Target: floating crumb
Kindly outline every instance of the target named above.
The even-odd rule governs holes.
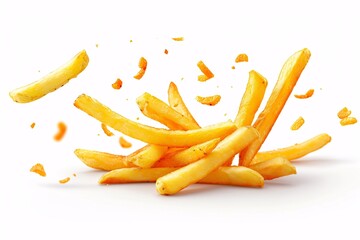
[[[337,116],[341,119],[343,119],[350,116],[351,114],[351,110],[350,110],[346,107],[342,108],[338,113]]]
[[[101,123],[101,127],[104,132],[107,136],[113,136],[114,135],[113,132],[112,132],[108,129],[107,125],[106,125],[103,123]]]
[[[291,130],[297,130],[303,125],[305,121],[304,121],[303,117],[300,116],[292,125],[291,128]]]
[[[99,46],[97,42],[95,46],[96,46],[96,48],[98,48],[98,47]]]
[[[29,126],[32,128],[36,127],[35,126],[35,122],[34,122]]]
[[[201,96],[197,96],[196,99],[199,103],[211,106],[214,106],[220,101],[221,97],[220,95],[214,95],[212,96],[203,97]]]
[[[357,123],[357,119],[354,117],[346,117],[340,120],[340,124],[343,126],[349,125]]]
[[[181,81],[184,80],[184,77],[181,77],[180,81],[181,79]]]
[[[314,92],[314,89],[310,89],[304,94],[295,94],[294,96],[299,99],[304,99],[308,98],[312,96]]]
[[[235,66],[230,67],[233,69],[235,69]]]
[[[46,173],[42,164],[40,163],[39,163],[35,164],[35,165],[31,167],[30,172],[33,172],[39,174],[41,176],[45,177],[46,175]]]
[[[199,61],[197,64],[198,68],[200,69],[203,74],[204,75],[199,75],[198,77],[198,81],[199,81],[203,82],[208,80],[214,77],[214,75],[210,70],[205,64],[203,61]]]
[[[117,78],[117,79],[112,85],[113,88],[118,90],[119,89],[122,87],[122,83],[123,84],[121,79]]]
[[[130,43],[134,42],[132,41],[134,40],[130,39]]]
[[[143,57],[141,57],[139,61],[138,65],[140,69],[138,73],[134,76],[134,78],[140,80],[143,76],[145,73],[147,66],[147,60]]]
[[[184,37],[173,37],[172,39],[175,41],[183,41],[184,39]]]
[[[141,118],[137,117],[136,120],[139,120]]]
[[[65,123],[63,122],[59,122],[58,125],[58,131],[54,136],[54,140],[57,141],[61,141],[63,138],[67,130],[67,127]]]
[[[66,177],[66,178],[59,180],[60,185],[61,184],[65,184],[65,183],[69,182],[70,178],[71,177]]]
[[[121,147],[125,148],[129,148],[133,145],[131,143],[127,141],[124,137],[121,136],[119,139],[119,144],[120,142]]]
[[[227,113],[225,113],[224,116],[227,116]]]
[[[168,54],[168,50],[166,48],[164,51],[165,54]]]
[[[248,58],[247,54],[243,53],[242,53],[238,55],[235,60],[236,63],[243,62],[248,62]]]
[[[77,177],[76,173],[73,173],[73,176],[76,177]]]

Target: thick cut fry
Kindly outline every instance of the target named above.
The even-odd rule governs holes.
[[[313,95],[314,91],[314,89],[310,89],[304,94],[295,94],[294,96],[299,99],[305,99],[309,98]]]
[[[238,129],[219,143],[215,149],[210,154],[203,158],[166,175],[156,180],[156,188],[159,193],[167,195],[170,194],[174,194],[178,192],[189,185],[197,182],[222,165],[230,158],[235,155],[258,137],[258,131],[252,127],[243,127]]]
[[[248,62],[248,55],[244,53],[241,53],[243,54],[239,54],[236,58],[235,61],[236,63],[243,62]]]
[[[53,137],[55,141],[61,141],[65,135],[67,130],[67,125],[63,122],[59,122],[58,125],[58,132],[53,136],[55,137]]]
[[[109,130],[107,126],[103,123],[101,123],[101,127],[104,133],[108,136],[112,136],[115,134]]]
[[[149,168],[162,157],[167,153],[168,147],[166,146],[161,146],[150,144],[149,144],[138,150],[126,157],[126,161],[132,163],[137,166],[144,168]]]
[[[258,152],[254,158],[252,162],[252,164],[256,164],[260,162],[266,161],[271,159],[279,157],[283,157],[290,161],[298,159],[302,157],[323,147],[331,141],[331,136],[325,133],[316,136],[301,143],[291,146],[275,150],[263,152]]]
[[[36,163],[38,164],[33,165],[30,170],[30,172],[33,172],[38,174],[43,177],[47,176],[46,175],[46,173],[42,164],[40,163]]]
[[[286,159],[282,157],[276,157],[278,158],[271,159],[266,161],[251,165],[248,167],[256,171],[261,174],[264,178],[265,180],[269,180],[289,175],[294,174],[296,174],[296,169],[291,163],[291,162]]]
[[[214,75],[210,70],[205,64],[203,61],[199,61],[197,64],[198,68],[200,69],[203,74],[204,75],[199,75],[198,77],[198,81],[199,81],[203,82],[208,80],[214,77]]]
[[[205,105],[214,106],[221,100],[221,96],[219,95],[214,95],[212,96],[203,97],[201,96],[196,96],[196,100],[200,103]]]
[[[76,149],[74,152],[77,157],[86,165],[92,168],[101,170],[105,170],[107,171],[122,168],[134,167],[137,166],[127,161],[127,157],[125,156],[112,154],[104,152],[90,150],[82,149]]]
[[[343,108],[339,111],[337,115],[339,119],[343,119],[350,116],[351,114],[351,110],[350,110],[346,107]]]
[[[294,131],[300,129],[300,128],[305,122],[304,118],[300,116],[291,126],[290,129]]]
[[[34,101],[56,90],[64,85],[74,78],[79,74],[88,66],[89,58],[85,50],[82,50],[68,62],[62,66],[45,76],[39,80],[22,87],[18,88],[14,90],[9,93],[10,97],[16,102],[21,103],[26,103]]]
[[[346,117],[340,120],[340,124],[343,126],[349,125],[357,123],[357,119],[354,117]]]
[[[257,72],[253,70],[249,72],[248,82],[239,107],[238,112],[234,121],[237,127],[246,126],[250,126],[252,123],[255,115],[258,109],[262,102],[266,89],[268,83],[267,79]]]
[[[146,116],[151,117],[155,116],[147,113],[154,113],[157,118],[156,120],[167,126],[171,129],[180,129],[174,127],[179,126],[184,130],[199,129],[199,126],[185,116],[175,110],[168,105],[164,102],[148,93],[144,93],[136,99],[136,101],[140,109]],[[170,121],[171,124],[167,125]]]
[[[81,110],[85,112],[99,121],[118,131],[122,132],[124,134],[147,143],[172,147],[188,147],[217,138],[223,138],[235,131],[236,127],[233,122],[229,121],[209,126],[199,129],[183,131],[184,130],[170,130],[155,128],[132,121],[113,111],[96,100],[84,94],[82,94],[75,100],[74,105]]]
[[[138,73],[134,76],[135,79],[140,80],[144,75],[147,68],[147,60],[143,57],[141,57],[139,61],[138,65],[140,69]]]
[[[197,123],[192,114],[191,114],[182,98],[175,83],[171,82],[170,82],[168,90],[168,101],[170,106],[178,112],[186,117],[195,125],[199,128],[200,128],[199,124]]]
[[[217,138],[191,147],[180,151],[178,151],[173,153],[168,156],[165,155],[164,158],[160,159],[159,161],[155,163],[154,167],[181,167],[187,165],[200,159],[204,157],[212,151],[217,145],[220,142],[221,138]]]
[[[277,119],[283,108],[287,100],[298,80],[309,59],[311,55],[310,51],[306,48],[302,50],[297,52],[290,57],[285,63],[281,71],[277,82],[269,98],[264,110],[261,112],[253,126],[259,131],[260,137],[252,143],[240,154],[240,158],[239,165],[248,166],[250,165],[253,158],[259,150],[261,146],[267,137]]]
[[[264,183],[264,178],[257,172],[249,168],[238,166],[234,167],[220,167],[207,175],[206,177],[198,181],[198,183],[212,184],[231,185],[249,187],[263,187]],[[120,169],[108,172],[101,177],[99,181],[100,184],[112,184],[125,183],[148,182],[155,182],[159,178],[176,170],[178,168],[152,168],[148,169],[132,168],[125,169]]]

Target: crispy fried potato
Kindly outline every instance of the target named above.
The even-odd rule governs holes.
[[[191,114],[181,96],[175,83],[174,82],[170,82],[168,90],[168,101],[170,106],[178,112],[186,117],[195,125],[199,128],[200,128],[199,124],[197,122],[194,118],[192,114]]]
[[[297,130],[299,130],[301,127],[305,122],[304,118],[300,116],[300,117],[297,118],[291,126],[290,129],[294,131]]]
[[[250,165],[249,168],[253,169],[259,173],[263,176],[265,180],[270,180],[281,177],[293,174],[296,174],[296,169],[291,163],[291,162],[286,159],[282,157],[278,157],[273,159],[272,159],[262,162],[255,164]]]
[[[248,146],[245,150],[241,152],[240,157],[239,165],[248,166],[250,165],[253,158],[259,150],[261,146],[267,137],[277,119],[283,108],[288,98],[297,82],[311,55],[310,51],[306,48],[302,50],[297,52],[290,57],[285,63],[281,71],[277,82],[269,98],[264,110],[261,112],[253,126],[259,131],[260,137]]]
[[[203,61],[199,61],[197,64],[198,68],[200,69],[203,74],[204,75],[199,75],[198,77],[198,81],[199,81],[203,82],[208,80],[214,77],[214,75],[211,71],[205,64]]]
[[[28,103],[36,100],[56,90],[61,87],[67,83],[72,79],[76,77],[88,66],[89,58],[85,50],[83,50],[80,52],[69,61],[65,64],[52,72],[48,74],[39,80],[14,90],[9,93],[10,97],[16,102],[21,103]]]
[[[340,124],[343,126],[349,125],[357,123],[357,119],[354,117],[346,117],[340,120]]]
[[[346,107],[342,108],[337,114],[337,115],[339,119],[343,119],[350,116],[351,114],[351,110],[350,110]]]
[[[199,129],[199,126],[191,120],[186,117],[172,108],[164,102],[148,93],[144,93],[136,99],[136,101],[141,111],[147,116],[167,126],[171,129],[179,129],[178,127],[182,127],[180,129],[187,130],[194,129]],[[156,119],[154,119],[154,114],[155,116]],[[172,124],[167,124],[170,122]],[[154,113],[153,114],[148,113]]]
[[[301,143],[296,144],[292,146],[287,147],[275,150],[263,152],[258,152],[255,156],[252,162],[252,164],[254,164],[272,159],[274,158],[283,157],[290,161],[298,159],[302,157],[323,147],[331,141],[331,137],[328,134],[324,133],[316,136]]]
[[[264,183],[264,178],[257,172],[249,168],[238,166],[234,167],[220,167],[207,175],[206,177],[198,181],[198,183],[212,184],[231,185],[241,186],[248,187],[263,187]],[[177,170],[177,168],[152,168],[148,169],[134,168],[119,169],[111,171],[103,175],[99,180],[99,184],[110,184],[125,183],[148,182],[155,182],[159,178],[173,171]]]
[[[189,148],[172,153],[168,154],[171,156],[165,156],[153,165],[155,166],[153,167],[181,167],[187,165],[200,159],[204,157],[212,151],[217,145],[220,142],[221,138],[217,138],[197,145],[195,145]]]
[[[205,105],[214,106],[221,100],[221,96],[219,95],[214,95],[210,96],[205,96],[207,97],[200,96],[196,96],[196,100],[200,103]]]
[[[268,83],[267,79],[257,72],[253,70],[249,72],[248,82],[239,107],[238,112],[234,121],[237,127],[246,126],[250,126],[252,123],[255,115],[263,99]]]
[[[156,188],[159,193],[167,195],[170,194],[174,194],[191,184],[195,183],[204,178],[211,172],[215,170],[226,162],[231,157],[235,155],[258,137],[258,133],[254,127],[243,127],[238,129],[219,143],[215,149],[210,154],[203,158],[166,175],[156,180]]]
[[[244,53],[242,53],[238,55],[235,60],[236,63],[243,62],[248,62],[248,55]]]
[[[150,144],[147,145],[131,154],[126,157],[126,161],[132,163],[137,166],[144,168],[150,168],[157,161],[163,156],[165,155],[168,149],[168,147],[166,146],[162,146]]]
[[[140,68],[137,74],[135,75],[134,76],[135,79],[140,80],[144,75],[146,71],[147,67],[147,60],[143,57],[141,57],[138,64],[139,68]]]
[[[216,124],[199,129],[183,131],[184,130],[171,130],[155,128],[132,121],[113,111],[96,100],[84,94],[82,94],[75,100],[74,105],[81,110],[85,112],[99,121],[118,131],[122,132],[124,134],[147,143],[172,147],[188,147],[217,138],[223,138],[236,130],[236,127],[234,123],[230,121]]]
[[[295,94],[294,96],[299,99],[306,99],[311,97],[314,93],[314,89],[310,89],[304,94]]]
[[[38,163],[34,165],[30,168],[30,172],[33,172],[38,174],[43,177],[47,176],[46,175],[45,169],[44,168],[42,164],[40,163]]]

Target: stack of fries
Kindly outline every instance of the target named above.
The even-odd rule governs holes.
[[[229,121],[207,126],[201,127],[190,112],[182,98],[175,83],[171,82],[168,89],[168,104],[146,92],[136,99],[139,108],[144,115],[163,124],[166,128],[156,128],[132,121],[115,112],[97,100],[85,94],[80,95],[73,103],[76,107],[102,123],[132,138],[137,139],[147,144],[143,147],[126,156],[84,149],[76,149],[75,154],[83,163],[92,168],[108,171],[99,180],[99,184],[107,184],[137,182],[156,182],[156,188],[159,193],[165,195],[175,194],[190,185],[196,183],[231,185],[250,187],[263,187],[264,181],[297,173],[296,169],[290,161],[297,159],[321,148],[331,141],[331,137],[325,133],[320,134],[299,144],[266,152],[259,152],[297,82],[311,55],[309,49],[303,49],[290,56],[283,66],[276,84],[262,112],[254,119],[263,100],[267,85],[267,80],[260,74],[254,70],[249,72],[248,82],[234,121]],[[10,96],[17,102],[29,102],[37,99],[58,88],[80,73],[87,66],[88,58],[84,50],[69,63],[55,71],[56,76],[50,75],[39,81],[11,92]],[[42,92],[38,93],[34,85],[46,86]],[[66,76],[66,81],[53,80],[60,76]],[[146,66],[141,69],[145,72]]]

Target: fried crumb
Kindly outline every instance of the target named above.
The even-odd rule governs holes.
[[[343,108],[339,111],[337,115],[339,119],[343,119],[350,116],[351,114],[351,110],[350,110],[346,107]]]
[[[309,98],[313,95],[314,91],[314,89],[310,89],[304,94],[295,94],[294,96],[299,99],[305,99]]]
[[[77,177],[77,174],[75,173],[71,174],[75,177]]]
[[[45,177],[46,175],[46,173],[42,164],[40,163],[36,163],[38,164],[33,165],[30,170],[30,172],[33,172],[39,174],[41,176]]]
[[[175,41],[183,41],[184,39],[184,37],[173,37],[172,39]]]
[[[354,117],[346,117],[340,120],[340,124],[343,126],[350,125],[357,123],[357,119]]]
[[[35,126],[35,122],[34,122],[29,126],[32,128],[36,127]]]
[[[117,90],[121,88],[123,83],[121,79],[117,78],[117,80],[112,84],[112,88]]]
[[[235,66],[230,67],[234,70],[235,68]]]
[[[119,144],[120,142],[121,147],[125,148],[129,148],[133,145],[131,143],[127,141],[124,137],[121,136],[119,139]]]
[[[211,71],[205,64],[203,61],[199,61],[197,64],[198,68],[200,69],[203,74],[204,75],[199,75],[198,77],[198,81],[203,82],[208,80],[214,77],[214,75]]]
[[[63,122],[59,122],[58,125],[58,131],[54,136],[54,140],[57,141],[61,141],[63,138],[67,130],[67,125]]]
[[[140,80],[144,75],[147,68],[147,60],[143,57],[141,57],[139,61],[138,65],[140,69],[138,73],[134,76],[135,79]]]
[[[61,184],[65,184],[65,183],[69,182],[70,178],[71,177],[66,177],[66,178],[59,180],[60,185]]]
[[[168,50],[166,48],[164,51],[165,54],[168,54]]]
[[[101,127],[104,133],[108,136],[112,136],[115,134],[109,130],[107,126],[108,125],[106,125],[103,123],[101,123]]]
[[[300,116],[292,125],[291,128],[291,130],[297,130],[303,125],[305,121],[304,121],[303,117]]]
[[[214,95],[212,96],[203,97],[201,96],[197,96],[196,99],[199,103],[211,106],[215,106],[221,99],[221,96],[219,95]]]
[[[238,55],[235,60],[236,63],[243,62],[248,62],[248,58],[247,54],[243,53],[242,53]]]

